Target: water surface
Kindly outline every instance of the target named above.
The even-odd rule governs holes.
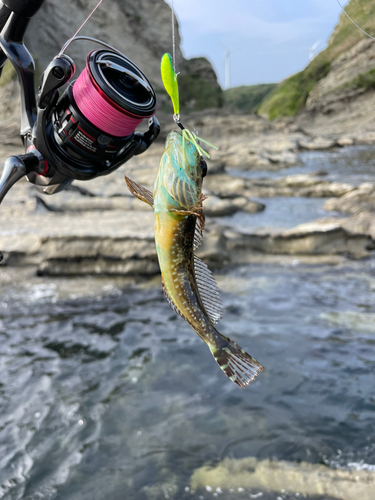
[[[59,499],[114,498],[155,499],[150,492],[156,485],[163,490],[166,484],[181,498],[195,468],[228,457],[240,458],[250,456],[297,461],[326,462],[345,466],[352,462],[375,464],[375,442],[373,431],[375,412],[374,370],[375,366],[375,329],[371,328],[375,312],[375,261],[370,260],[341,268],[322,266],[246,266],[229,270],[218,278],[226,310],[219,331],[233,337],[266,367],[266,371],[246,390],[241,390],[226,379],[201,340],[169,308],[160,289],[127,289],[99,299],[57,301],[51,305],[38,291],[23,302],[3,293],[0,317],[0,356],[1,370],[0,403],[1,482],[8,498],[54,498]],[[348,313],[354,314],[361,320],[359,328]]]
[[[304,498],[281,492],[238,491],[223,493],[189,490],[190,478],[196,468],[206,464],[215,465],[225,457],[240,458],[249,456],[296,462],[324,463],[333,468],[375,468],[374,420],[375,416],[375,260],[349,261],[337,266],[300,264],[294,257],[288,265],[256,264],[225,269],[217,276],[224,303],[224,316],[218,330],[234,339],[265,366],[266,370],[246,390],[242,390],[226,379],[203,342],[166,304],[158,279],[148,286],[122,285],[109,279],[92,286],[92,295],[78,293],[79,287],[61,295],[61,280],[33,279],[29,285],[8,280],[0,289],[0,497],[12,500],[104,500],[212,499],[217,494],[224,500],[241,500],[263,492],[262,500]],[[285,205],[281,199],[269,200],[268,213],[249,216],[248,228],[269,224],[270,219],[287,227],[320,210],[321,200],[288,198]],[[362,155],[362,149],[312,155],[305,163],[346,169],[344,157]],[[373,175],[368,167],[364,175]]]

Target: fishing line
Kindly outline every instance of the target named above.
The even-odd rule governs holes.
[[[185,142],[188,141],[192,143],[196,148],[201,157],[205,156],[210,159],[210,155],[200,146],[200,142],[201,142],[217,150],[215,146],[199,137],[195,128],[194,127],[195,134],[183,126],[180,120],[179,105],[179,93],[177,79],[178,73],[176,73],[176,52],[175,29],[175,19],[174,2],[171,0],[171,4],[172,36],[172,56],[167,53],[162,57],[161,64],[161,74],[163,83],[166,90],[172,101],[174,111],[173,118],[178,127],[182,130],[183,148],[186,154]]]
[[[349,16],[345,9],[341,4],[339,0],[336,0],[342,10],[342,11],[353,24],[362,32],[367,36],[372,39],[375,40],[375,37],[372,36],[361,28],[361,27],[357,25],[353,19]]]
[[[65,44],[58,56],[60,57],[64,52],[66,49],[74,39],[81,30],[92,16],[104,0],[99,0],[98,4],[95,7],[88,16],[78,29],[71,39],[69,40],[67,44]]]
[[[176,63],[175,36],[175,18],[174,5],[173,0],[172,0],[171,5],[172,3],[172,45],[173,67],[174,71],[176,74],[177,77],[176,67]]]
[[[73,95],[75,102],[87,120],[88,120],[94,125],[108,134],[115,137],[122,137],[127,136],[134,132],[135,128],[143,122],[143,117],[135,116],[118,106],[112,101],[99,89],[86,67],[73,86]]]

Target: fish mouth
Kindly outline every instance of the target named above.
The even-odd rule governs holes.
[[[167,138],[166,144],[167,148],[169,146],[173,146],[178,147],[182,146],[182,134],[177,130],[172,130],[169,134]]]
[[[188,163],[192,165],[196,163],[200,157],[196,147],[189,138],[185,137],[179,130],[172,130],[169,134],[166,141],[165,148],[171,154],[175,157],[177,161],[184,164]]]

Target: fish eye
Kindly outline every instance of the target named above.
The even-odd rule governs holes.
[[[205,160],[201,159],[201,167],[202,177],[205,177],[207,174],[207,164]]]

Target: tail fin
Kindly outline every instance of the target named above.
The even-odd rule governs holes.
[[[245,388],[260,372],[264,370],[264,367],[237,344],[228,338],[226,345],[221,345],[220,347],[213,345],[209,347],[216,361],[227,377],[242,388]]]

